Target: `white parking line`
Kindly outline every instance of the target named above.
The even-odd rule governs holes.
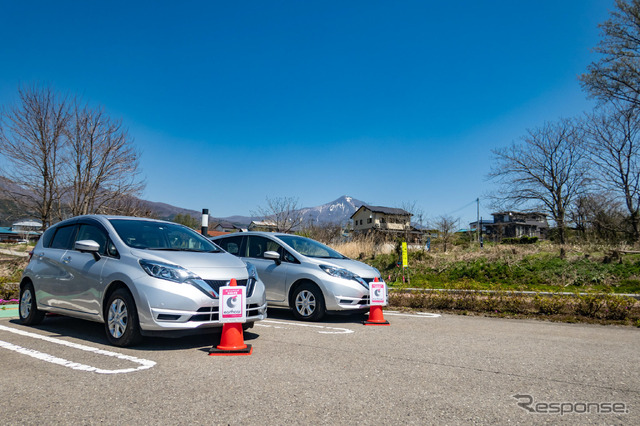
[[[255,323],[256,326],[269,327],[286,329],[287,327],[278,326],[278,324],[285,325],[304,327],[316,328],[323,329],[323,331],[318,331],[318,333],[325,334],[345,334],[354,333],[354,331],[349,329],[343,328],[323,326],[319,325],[307,324],[294,323],[281,321],[269,320],[264,320],[258,323]],[[274,326],[266,325],[263,323],[270,323],[277,324]]]
[[[156,362],[148,360],[91,347],[62,340],[0,325],[1,330],[28,337],[34,338],[80,350],[129,361],[141,365],[136,368],[131,368],[115,370],[106,370],[91,366],[70,361],[41,352],[31,349],[26,348],[0,340],[0,347],[14,351],[41,360],[77,370],[105,374],[113,374],[128,373],[151,368],[155,366]]]
[[[440,314],[428,313],[422,313],[418,312],[413,314],[402,313],[394,311],[387,311],[385,310],[383,315],[402,316],[413,317],[434,318],[441,317],[441,315]]]

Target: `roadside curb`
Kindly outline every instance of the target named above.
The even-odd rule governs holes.
[[[0,305],[0,318],[15,318],[19,317],[18,309],[19,305],[15,304],[12,304],[8,305]]]

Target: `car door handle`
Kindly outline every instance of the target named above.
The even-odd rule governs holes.
[[[64,263],[67,264],[71,261],[71,257],[69,256],[62,259],[63,264]]]

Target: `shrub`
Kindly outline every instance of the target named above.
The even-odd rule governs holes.
[[[617,296],[613,294],[589,294],[572,297],[560,294],[556,295],[544,296],[540,294],[532,295],[522,295],[509,292],[460,292],[442,291],[407,293],[401,293],[392,291],[389,295],[389,304],[393,306],[406,307],[414,309],[432,309],[465,313],[472,312],[485,313],[492,315],[549,315],[567,322],[579,322],[583,318],[601,321],[624,321],[634,324],[640,324],[640,303],[633,298]]]
[[[0,283],[0,299],[8,300],[15,299],[19,297],[19,283]]]
[[[635,299],[628,297],[622,297],[611,295],[607,295],[605,298],[605,306],[602,312],[603,318],[613,320],[624,320],[628,318],[632,309],[636,303]]]
[[[503,238],[501,242],[501,244],[519,244],[523,245],[528,244],[534,244],[538,242],[538,237],[529,237],[524,235],[518,238]]]
[[[592,318],[596,318],[599,312],[605,304],[605,300],[602,295],[594,294],[589,294],[585,295],[579,295],[577,301],[576,312],[580,315]]]
[[[563,309],[566,305],[566,300],[561,296],[554,295],[550,296],[543,296],[538,293],[533,297],[533,305],[537,312],[544,315],[556,315],[561,313]]]
[[[509,293],[500,295],[500,300],[502,307],[502,312],[516,314],[523,314],[528,312],[528,307],[529,305],[525,297],[521,295],[512,293]]]
[[[455,309],[459,310],[470,311],[476,311],[478,308],[478,297],[472,292],[463,292],[457,295],[459,296],[455,298]]]
[[[455,308],[455,296],[448,292],[443,292],[439,291],[437,292],[433,292],[429,298],[427,307],[429,308],[446,310]]]

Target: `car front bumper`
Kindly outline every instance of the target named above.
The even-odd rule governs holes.
[[[330,311],[353,310],[362,310],[370,308],[370,297],[369,290],[356,281],[337,278],[332,278],[327,281],[326,277],[323,281],[326,290],[325,295],[326,309]],[[366,282],[373,281],[373,278],[366,278]]]
[[[136,283],[139,320],[142,334],[146,335],[162,331],[195,331],[201,329],[220,328],[224,324],[219,321],[219,298],[207,295],[197,286],[185,283],[181,284],[174,283],[149,277],[141,282]],[[246,323],[253,323],[267,318],[267,306],[263,281],[257,280],[246,300]]]

